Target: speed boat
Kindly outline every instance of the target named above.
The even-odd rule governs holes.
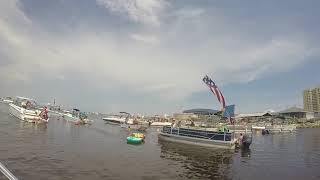
[[[9,110],[10,114],[19,119],[23,121],[34,123],[47,123],[49,120],[48,115],[48,111],[46,107],[41,110],[41,109],[33,99],[22,97],[17,97],[13,102],[9,104]]]
[[[103,118],[102,119],[108,123],[115,124],[117,124],[122,125],[122,126],[135,124],[135,122],[130,113],[122,112],[121,112],[117,115],[113,115]]]
[[[89,120],[86,114],[82,112],[81,113],[79,109],[73,109],[72,113],[68,112],[67,112],[63,114],[63,119],[64,119],[69,122],[72,122],[78,125],[88,124],[92,124],[93,122],[93,120]]]

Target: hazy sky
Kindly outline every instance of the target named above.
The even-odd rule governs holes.
[[[112,112],[125,111],[140,113],[173,113],[189,108],[207,108],[220,109],[219,104],[202,81],[202,77],[207,74],[212,77],[225,95],[228,104],[236,104],[237,112],[248,112],[263,111],[267,109],[282,109],[291,105],[302,105],[302,89],[320,85],[320,27],[319,23],[320,11],[320,1],[316,0],[267,0],[242,1],[193,0],[26,0],[0,0],[0,96],[14,96],[18,95],[32,97],[41,102],[55,101],[69,108],[75,107],[88,111]]]

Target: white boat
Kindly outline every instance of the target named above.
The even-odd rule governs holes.
[[[1,98],[0,100],[4,103],[8,104],[13,103],[13,101],[11,97],[4,97],[6,98]]]
[[[42,110],[37,109],[36,105],[37,106],[35,101],[29,98],[21,97],[17,97],[16,100],[9,104],[9,110],[10,114],[14,116],[23,121],[25,121],[35,123],[39,123],[43,122],[46,123],[49,121],[48,114],[47,110],[45,109],[41,111]]]
[[[120,112],[120,114],[118,115],[113,115],[103,118],[102,119],[107,122],[113,124],[128,124],[130,125],[135,124],[134,120],[131,116],[131,114],[124,112]]]
[[[3,102],[6,103],[13,103],[13,101],[9,99],[4,99]]]
[[[126,118],[114,116],[109,116],[102,119],[105,121],[111,123],[117,124],[121,124],[125,123],[126,119]]]
[[[267,129],[265,128],[267,127],[263,126],[252,125],[252,129],[255,130],[262,130]]]
[[[173,123],[169,122],[152,122],[150,126],[162,127],[163,126],[169,126]]]
[[[77,109],[73,109],[73,112],[71,113],[67,111],[67,112],[62,115],[65,120],[69,122],[72,122],[76,124],[92,124],[93,122],[93,120],[89,120],[87,116],[87,115],[83,114],[85,113],[79,112],[81,111]]]

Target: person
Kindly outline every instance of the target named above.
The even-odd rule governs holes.
[[[243,135],[244,134],[240,133],[239,140],[239,144],[241,145],[243,141]]]
[[[191,121],[191,125],[189,126],[193,126],[191,127],[195,126],[194,121]]]
[[[26,109],[27,107],[27,102],[26,101],[22,101],[21,103],[21,107]]]
[[[175,124],[175,119],[173,119],[171,125],[172,128]]]
[[[32,102],[28,101],[26,103],[26,109],[30,109],[31,107],[31,103]]]
[[[39,115],[41,118],[47,120],[48,118],[48,110],[46,106],[44,108]]]

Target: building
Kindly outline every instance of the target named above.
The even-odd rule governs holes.
[[[187,110],[184,110],[183,113],[177,113],[172,116],[176,119],[183,120],[200,119],[204,116],[212,116],[212,118],[215,114],[215,113],[219,112],[218,110],[208,109],[191,109]]]
[[[243,114],[239,114],[235,117],[238,118],[253,118],[266,117],[270,117],[272,116],[271,113],[267,112],[262,112],[260,113]]]
[[[303,94],[304,108],[305,111],[314,112],[320,112],[320,87],[317,88],[304,90]]]
[[[309,89],[305,90],[304,90],[303,94],[303,98],[304,110],[307,111],[311,111],[313,110],[312,97],[312,91]]]
[[[310,112],[300,108],[296,107],[293,107],[289,108],[285,110],[279,112],[279,115],[286,117],[288,117],[300,119],[313,119],[315,114],[314,112]]]
[[[191,110],[186,110],[182,112],[184,113],[188,113],[200,115],[213,115],[218,112],[219,112],[218,110],[208,109],[189,109]]]

